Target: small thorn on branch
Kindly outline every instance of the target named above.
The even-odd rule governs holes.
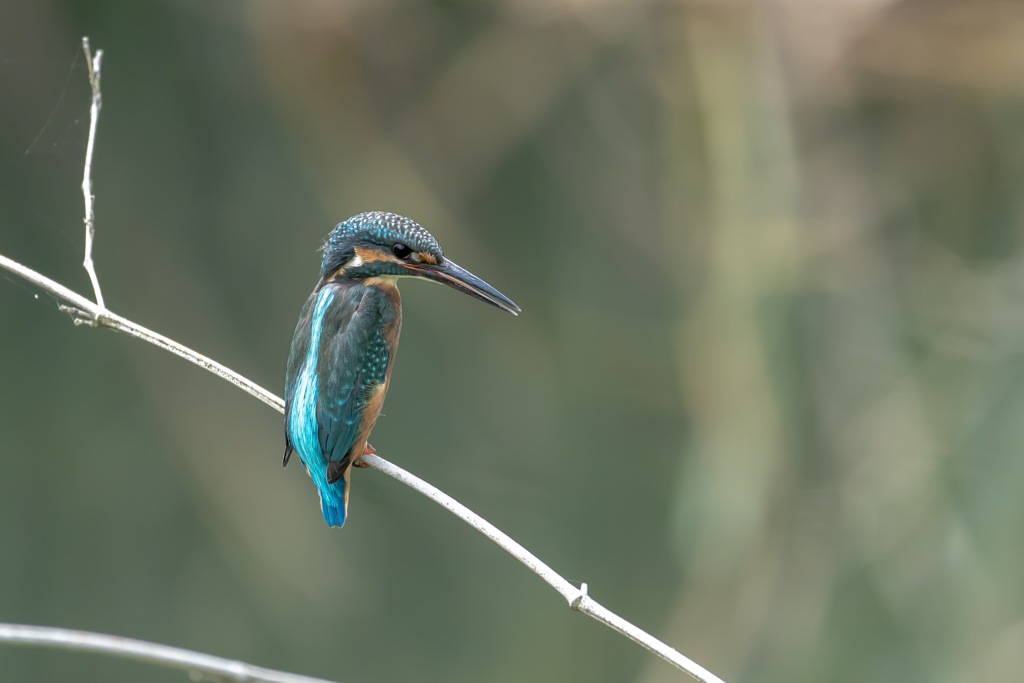
[[[98,316],[92,312],[75,306],[62,304],[58,306],[58,310],[71,316],[73,324],[77,326],[97,327],[99,325]]]
[[[588,597],[588,587],[587,583],[581,583],[580,592],[570,603],[570,607],[575,611],[579,611],[583,600]]]

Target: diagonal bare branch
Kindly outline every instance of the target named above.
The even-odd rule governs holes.
[[[104,308],[55,281],[20,263],[0,254],[0,267],[43,289],[66,303],[59,306],[60,310],[71,315],[75,324],[106,328],[124,333],[152,344],[205,369],[239,388],[281,412],[284,406],[283,400],[245,377],[233,371],[214,360],[162,335],[114,313]]]
[[[419,492],[479,531],[532,571],[562,595],[572,608],[589,616],[631,639],[703,683],[724,683],[721,679],[677,651],[596,602],[587,593],[585,584],[580,588],[575,587],[529,551],[481,517],[435,487],[379,456],[365,455],[362,459],[366,464]],[[70,304],[60,306],[61,310],[72,314],[75,323],[106,328],[124,333],[162,348],[221,377],[280,412],[284,406],[283,400],[250,380],[215,361],[177,342],[111,312],[99,309],[93,302],[33,270],[0,254],[0,267],[13,273]]]
[[[671,647],[604,607],[589,596],[586,582],[577,588],[516,541],[465,506],[432,485],[376,455],[363,455],[360,460],[415,490],[461,519],[500,547],[536,574],[565,598],[571,608],[593,618],[632,640],[702,683],[724,683],[720,678]]]
[[[59,309],[70,314],[75,324],[106,328],[124,333],[162,348],[226,380],[280,412],[284,410],[283,400],[250,380],[206,356],[106,309],[92,262],[91,252],[94,229],[90,171],[96,120],[100,108],[99,68],[102,51],[91,54],[87,37],[83,39],[93,92],[92,117],[83,184],[86,206],[86,232],[85,265],[92,281],[96,299],[95,303],[40,273],[0,254],[0,267],[45,290],[64,302]],[[361,459],[368,465],[417,491],[479,531],[553,587],[568,603],[571,608],[585,614],[634,641],[702,683],[725,683],[721,679],[661,641],[596,602],[588,594],[585,582],[578,589],[517,542],[465,506],[435,487],[378,456],[366,455]],[[189,662],[208,661],[208,668],[177,665],[181,668],[236,677],[228,680],[268,681],[274,683],[309,683],[316,680],[263,669],[166,646],[84,632],[0,624],[0,642],[41,645],[102,652],[170,665],[187,655]],[[239,673],[245,666],[245,671],[276,675],[286,678],[268,678]],[[229,668],[216,669],[213,664]]]

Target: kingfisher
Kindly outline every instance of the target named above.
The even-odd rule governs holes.
[[[330,527],[342,527],[346,519],[351,469],[363,454],[376,453],[367,440],[380,414],[389,383],[401,328],[402,312],[397,279],[416,278],[442,283],[517,316],[522,309],[493,287],[445,257],[438,242],[427,230],[408,218],[389,212],[369,212],[356,215],[338,224],[325,239],[319,280],[304,304],[294,332],[286,370],[285,435],[284,466],[293,452],[297,452],[318,490],[324,519]]]

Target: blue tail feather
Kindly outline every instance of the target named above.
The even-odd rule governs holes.
[[[342,527],[346,521],[347,511],[347,482],[344,478],[320,491],[322,514],[327,524],[331,527]]]

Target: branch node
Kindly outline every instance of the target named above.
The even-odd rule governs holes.
[[[570,607],[575,611],[579,611],[584,600],[589,597],[588,594],[588,586],[585,582],[580,585],[580,592],[570,603]]]

